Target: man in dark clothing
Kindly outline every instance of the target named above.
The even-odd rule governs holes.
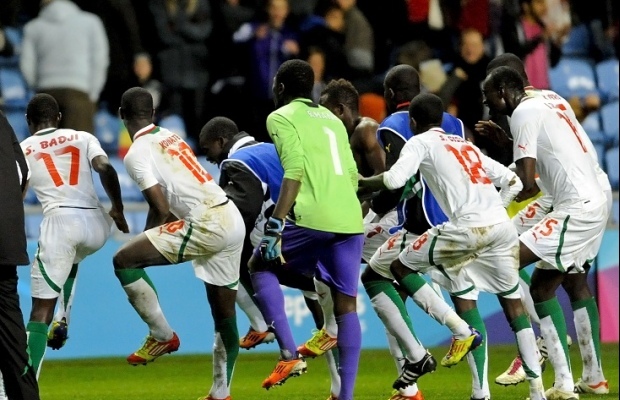
[[[29,259],[26,250],[26,238],[24,224],[23,194],[27,187],[28,167],[16,136],[4,115],[0,111],[0,188],[0,207],[3,211],[3,220],[0,226],[0,370],[4,379],[6,394],[10,399],[39,400],[38,383],[27,352],[27,338],[17,291],[17,265],[28,265]]]

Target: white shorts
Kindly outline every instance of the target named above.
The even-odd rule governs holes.
[[[369,262],[375,253],[391,236],[388,230],[398,225],[398,216],[396,210],[393,210],[385,214],[381,217],[370,210],[364,219],[364,243],[362,255],[364,261]]]
[[[397,259],[400,254],[406,247],[420,237],[403,229],[392,236],[379,247],[368,263],[368,267],[381,276],[387,279],[393,280],[394,278],[390,270],[390,266],[393,261]],[[477,300],[479,291],[475,287],[471,280],[464,272],[455,277],[454,280],[446,279],[444,275],[436,269],[430,269],[425,272],[433,282],[438,284],[452,295],[465,299],[472,300]]]
[[[458,295],[457,289],[462,291],[472,286],[479,290],[507,298],[520,299],[518,288],[518,254],[519,250],[518,235],[511,221],[507,221],[491,226],[475,228],[459,227],[449,222],[430,229],[409,245],[399,254],[399,260],[406,266],[415,271],[425,273],[435,267],[448,282],[453,282],[455,286],[447,289],[454,295]]]
[[[574,212],[570,212],[562,210],[554,210],[549,213],[539,222],[520,236],[519,240],[542,260],[535,267],[542,269],[550,269],[565,272],[579,273],[583,272],[583,265],[595,257],[599,249],[606,225],[609,213],[607,201],[586,210],[581,209]]]
[[[241,253],[245,235],[244,221],[234,203],[230,201],[227,204],[210,208],[206,207],[200,219],[191,217],[186,219],[176,221],[147,230],[145,234],[156,249],[172,264],[177,264],[191,259],[196,277],[205,282],[217,286],[222,286],[236,289],[239,281],[239,268]],[[195,214],[201,210],[193,210]]]
[[[31,294],[33,298],[44,299],[52,299],[57,298],[71,271],[73,264],[77,264],[89,255],[100,249],[105,243],[111,232],[112,220],[103,209],[56,208],[46,213],[41,224],[39,244],[31,269]]]
[[[552,208],[552,197],[549,195],[545,195],[533,201],[515,215],[512,219],[513,223],[515,226],[519,235],[522,234],[542,220]]]

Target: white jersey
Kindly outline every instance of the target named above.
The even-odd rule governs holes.
[[[31,170],[31,175],[29,185],[34,191],[39,201],[42,205],[44,214],[56,207],[99,208],[100,204],[94,188],[91,166],[91,161],[98,156],[107,156],[101,147],[99,141],[90,133],[68,129],[49,128],[37,132],[20,143]]]
[[[224,203],[227,199],[225,192],[214,182],[206,170],[202,167],[188,144],[178,135],[168,130],[151,124],[137,132],[134,137],[134,141],[124,159],[124,163],[128,173],[142,191],[159,184],[170,205],[170,210],[178,219],[183,219],[192,214],[191,211],[202,205],[209,207]]]
[[[399,159],[390,170],[384,173],[384,182],[388,189],[395,189],[403,186],[419,169],[441,208],[453,225],[465,227],[481,227],[494,225],[509,220],[508,216],[502,204],[502,200],[493,183],[497,181],[498,186],[509,186],[510,182],[505,182],[507,176],[517,176],[506,168],[497,169],[495,164],[490,168],[485,167],[489,159],[483,155],[477,147],[457,136],[446,134],[441,128],[434,128],[426,132],[416,135],[407,141],[401,152]]]
[[[569,119],[572,125],[576,128],[579,133],[581,141],[586,148],[588,153],[592,158],[595,163],[595,170],[598,181],[604,191],[611,191],[611,185],[607,175],[599,164],[599,160],[594,146],[582,126],[579,122],[570,104],[562,97],[553,91],[547,90],[536,89],[532,87],[526,87],[526,93],[531,96],[543,99],[546,103],[550,104],[564,112]]]
[[[511,117],[510,126],[514,142],[513,152],[515,161],[526,157],[536,159],[536,168],[542,183],[552,196],[554,209],[558,209],[574,205],[591,203],[595,207],[606,200],[595,170],[597,163],[589,150],[583,133],[579,131],[569,118],[565,111],[558,108],[541,97],[530,97],[521,102],[514,111]]]

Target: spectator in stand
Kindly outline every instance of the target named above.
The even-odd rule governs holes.
[[[424,40],[435,51],[436,55],[445,61],[452,60],[454,56],[453,42],[457,32],[457,17],[460,12],[460,1],[430,0],[406,0],[410,25],[410,40]]]
[[[548,10],[546,0],[520,0],[521,14],[517,19],[512,18],[508,10],[504,14],[502,37],[504,51],[513,53],[524,60],[526,72],[533,86],[543,89],[549,89],[549,69],[557,64],[561,56],[560,43],[550,39],[557,36],[555,32],[545,26],[543,20],[546,16]]]
[[[73,0],[85,11],[91,12],[101,18],[106,31],[110,50],[110,64],[108,70],[106,83],[100,97],[100,101],[106,105],[109,112],[116,114],[120,105],[120,100],[122,95],[128,87],[140,86],[145,84],[151,76],[152,66],[149,54],[145,52],[141,43],[139,27],[131,0]]]
[[[326,60],[325,59],[325,55],[322,50],[318,48],[313,47],[308,50],[308,56],[306,61],[309,63],[312,68],[314,75],[314,83],[312,91],[312,100],[318,104],[321,94],[326,86],[326,83],[324,77]]]
[[[182,116],[186,126],[186,132],[197,139],[204,115],[206,94],[209,80],[209,69],[207,40],[212,32],[212,22],[210,5],[208,0],[153,0],[149,3],[155,22],[156,32],[162,45],[157,52],[157,60],[162,82],[162,103],[160,107],[162,115],[177,114]]]
[[[345,20],[345,41],[344,48],[348,63],[352,70],[354,77],[364,78],[370,75],[374,72],[374,44],[373,29],[364,15],[356,6],[356,0],[336,0],[336,2],[344,12]]]
[[[618,42],[618,1],[600,1],[570,0],[570,6],[574,26],[583,23],[587,26],[591,34],[592,42],[591,56],[596,61],[618,56],[613,44]]]
[[[244,24],[233,34],[233,40],[237,43],[246,43],[250,56],[248,76],[248,85],[252,96],[253,124],[256,140],[266,142],[271,142],[266,130],[266,118],[274,109],[272,87],[273,79],[280,65],[286,60],[297,57],[300,52],[297,32],[285,23],[289,14],[289,5],[287,0],[269,0],[266,7],[267,15],[267,21],[257,21]]]
[[[59,128],[68,128],[92,133],[94,129],[94,119],[95,107],[105,83],[109,59],[108,42],[103,24],[98,16],[80,10],[78,6],[67,0],[42,0],[40,15],[25,26],[20,61],[20,68],[28,85],[36,91],[52,95],[57,101],[63,116]]]
[[[490,21],[489,17],[490,5],[490,0],[467,0],[461,2],[461,7],[458,20],[458,28],[461,32],[472,29],[477,31],[481,34],[483,38],[487,38],[490,33]]]

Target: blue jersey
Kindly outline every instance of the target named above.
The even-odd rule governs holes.
[[[395,151],[389,148],[393,143],[384,143],[383,133],[387,130],[403,141],[395,150],[399,153],[404,145],[414,135],[410,127],[408,111],[397,111],[384,119],[381,123],[377,132],[377,139],[386,152],[386,158],[390,150]],[[444,214],[436,200],[422,177],[422,203],[425,217],[428,223],[433,227],[448,221],[448,217]],[[453,134],[465,138],[464,126],[461,120],[444,111],[441,127],[447,134]],[[402,200],[397,207],[399,219],[399,225],[391,230],[391,234],[402,227],[406,219],[406,200]],[[394,154],[392,159],[398,159],[399,154]],[[392,165],[387,165],[388,169]]]

